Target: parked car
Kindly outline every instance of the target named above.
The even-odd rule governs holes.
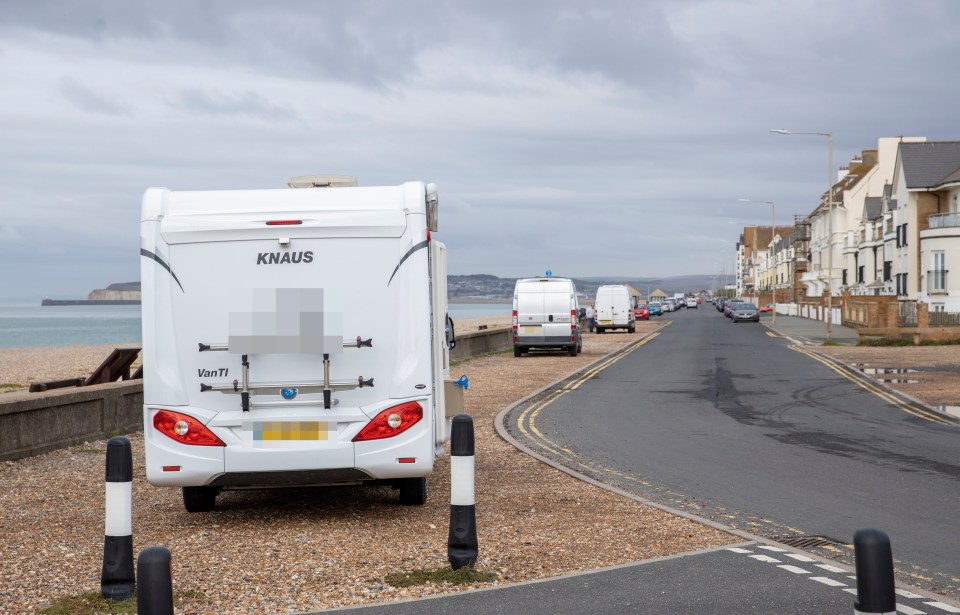
[[[686,300],[686,307],[689,308],[694,308],[694,309],[698,308],[698,300],[694,297],[687,297]]]
[[[762,306],[757,310],[761,313],[763,313],[772,312],[774,308],[773,304],[767,304],[763,306]]]
[[[651,316],[659,316],[663,314],[662,304],[658,302],[649,302],[648,305],[648,311]]]
[[[647,304],[641,304],[634,308],[635,318],[638,320],[649,320],[650,314],[649,308]]]
[[[756,306],[751,303],[745,302],[738,302],[732,305],[730,312],[731,320],[735,323],[742,321],[748,321],[759,322],[760,319],[759,312]]]
[[[671,298],[667,298],[662,305],[664,312],[671,312],[677,309],[676,301]]]

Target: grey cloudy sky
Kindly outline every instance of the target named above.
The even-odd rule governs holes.
[[[0,0],[0,298],[79,297],[108,283],[139,280],[139,208],[143,190],[152,185],[178,190],[282,187],[289,176],[317,173],[355,174],[363,185],[385,185],[420,179],[440,185],[440,237],[449,247],[451,274],[488,273],[503,276],[535,275],[549,268],[558,276],[663,276],[731,271],[734,243],[743,224],[769,224],[769,208],[736,199],[775,200],[780,225],[812,210],[826,185],[827,139],[770,134],[769,128],[835,132],[835,167],[885,136],[912,135],[937,140],[960,139],[957,117],[960,2],[879,0],[752,1],[436,1],[362,0],[285,2],[184,0],[160,2]]]

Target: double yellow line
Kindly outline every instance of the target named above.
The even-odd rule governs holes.
[[[954,425],[956,422],[919,405],[908,403],[891,394],[876,384],[863,377],[851,373],[834,361],[798,346],[792,345],[790,349],[801,353],[821,363],[847,379],[905,412],[923,420],[945,425]]]
[[[542,410],[571,391],[579,389],[582,384],[659,335],[658,330],[600,362],[560,388],[551,392],[542,400],[526,408],[517,419],[517,424],[520,431],[526,438],[543,448],[563,457],[575,459],[576,455],[570,450],[554,442],[545,436],[536,426],[536,420]]]

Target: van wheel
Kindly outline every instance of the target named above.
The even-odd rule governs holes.
[[[215,509],[216,498],[220,490],[218,487],[204,486],[194,486],[192,487],[182,487],[182,497],[185,508],[187,512],[209,512]]]
[[[596,330],[597,335],[598,334],[602,334],[603,331],[601,327],[598,326]]]
[[[575,343],[568,348],[568,352],[569,356],[576,357],[577,355],[577,347]]]
[[[421,506],[425,504],[427,500],[426,477],[420,477],[414,478],[403,479],[399,481],[399,504],[407,506]]]
[[[633,333],[636,331],[635,326],[631,326],[628,328],[628,332],[632,334]]]
[[[514,357],[520,357],[522,356],[522,352],[520,347],[515,345],[513,349],[514,353]]]

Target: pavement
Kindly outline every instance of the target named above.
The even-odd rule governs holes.
[[[778,314],[774,325],[772,313],[763,313],[761,317],[761,323],[783,336],[804,344],[821,344],[832,338],[833,342],[846,345],[856,345],[860,340],[856,329],[844,326],[837,323],[832,323],[832,334],[828,335],[826,322],[801,317]]]
[[[733,531],[747,540],[740,544],[678,555],[536,581],[470,591],[417,600],[335,609],[369,615],[436,615],[472,613],[482,614],[573,615],[592,613],[665,613],[729,614],[733,613],[824,614],[848,614],[854,609],[857,587],[854,571],[847,567],[738,531]],[[778,334],[801,344],[821,344],[829,338],[840,344],[857,344],[858,336],[855,329],[833,323],[831,336],[824,322],[777,314],[775,327],[770,314],[764,314],[761,322]],[[943,602],[943,597],[897,589],[897,612],[909,614],[960,613],[960,604]]]

